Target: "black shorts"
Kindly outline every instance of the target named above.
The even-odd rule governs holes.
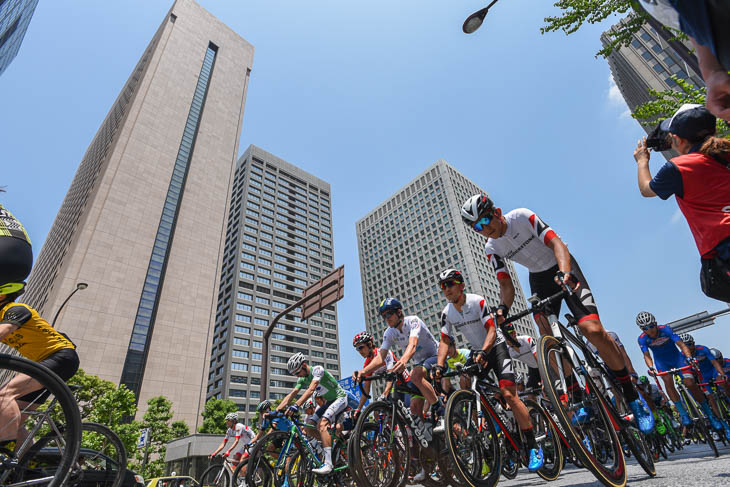
[[[489,380],[489,372],[493,371],[498,381],[500,388],[503,387],[515,386],[515,374],[512,365],[512,361],[506,344],[504,342],[494,345],[487,355],[487,365],[478,376],[478,379]],[[479,350],[473,350],[465,365],[467,367],[475,363],[475,357]]]
[[[74,375],[78,369],[80,364],[78,355],[75,349],[61,349],[38,363],[48,368],[59,376],[65,383]],[[29,393],[19,398],[18,401],[40,404],[46,400],[50,394],[45,388]]]
[[[539,387],[541,383],[541,377],[537,368],[530,367],[528,370],[528,377],[526,385],[526,389],[531,389]]]
[[[19,238],[11,237],[0,237],[0,285],[12,282],[23,282],[27,278],[31,271],[33,258],[31,245],[27,242]]]
[[[598,310],[589,286],[576,260],[571,256],[571,274],[580,281],[580,286],[575,295],[566,299],[566,304],[575,318],[580,322],[588,320],[599,320]],[[557,264],[555,266],[547,270],[541,272],[529,274],[530,289],[532,294],[537,294],[540,299],[544,299],[558,293],[563,289],[555,281],[555,277],[559,269]],[[561,301],[555,301],[550,306],[548,310],[548,314],[553,314],[558,318],[560,315]]]

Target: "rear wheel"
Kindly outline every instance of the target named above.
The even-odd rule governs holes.
[[[527,399],[523,401],[528,410],[533,427],[537,444],[543,449],[544,466],[536,472],[545,480],[550,481],[557,479],[564,465],[565,461],[561,445],[561,441],[556,431],[543,408],[534,401]]]
[[[716,445],[712,435],[711,429],[706,425],[707,420],[703,417],[701,417],[695,421],[695,430],[696,436],[709,445],[715,457],[719,457],[719,452]]]

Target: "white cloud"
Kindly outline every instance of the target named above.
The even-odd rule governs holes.
[[[619,117],[623,119],[626,118],[631,118],[631,114],[630,110],[625,101],[620,91],[611,74],[609,74],[608,78],[609,84],[609,88],[607,94],[608,100],[610,105],[615,108],[621,110]]]
[[[670,220],[671,225],[672,224],[676,224],[682,220],[683,215],[680,209],[676,209]]]

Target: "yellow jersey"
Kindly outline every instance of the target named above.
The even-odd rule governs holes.
[[[0,308],[0,324],[11,324],[20,327],[0,341],[16,350],[24,357],[35,362],[40,362],[59,350],[66,349],[75,349],[75,345],[67,338],[54,329],[38,314],[36,310],[23,303],[10,302]]]

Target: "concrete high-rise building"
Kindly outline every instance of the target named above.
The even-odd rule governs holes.
[[[681,80],[686,80],[698,87],[705,87],[704,82],[699,74],[695,72],[682,60],[673,47],[668,44],[649,24],[644,24],[634,36],[630,44],[614,50],[607,59],[614,80],[628,106],[632,113],[638,106],[655,99],[648,90],[664,91],[672,89],[679,90],[677,83],[670,77],[674,75]],[[618,29],[625,20],[618,23],[601,36],[601,41],[605,46],[609,43],[609,33]],[[648,134],[655,128],[651,125],[641,125]],[[663,156],[670,158],[678,155],[672,151],[666,151]]]
[[[39,0],[5,0],[0,2],[0,76],[16,56],[18,52]]]
[[[443,269],[454,268],[462,272],[466,281],[466,291],[484,296],[491,307],[499,305],[499,287],[495,271],[489,263],[484,248],[486,240],[463,224],[460,214],[461,204],[472,195],[486,192],[443,160],[439,160],[356,223],[366,328],[379,342],[387,326],[376,310],[385,297],[395,297],[402,301],[406,315],[418,315],[438,340],[440,336],[440,314],[447,303],[438,284],[438,275]],[[515,300],[511,310],[515,312],[527,309],[527,303],[512,262],[506,261],[515,287]],[[528,334],[536,338],[535,327],[527,317],[516,322],[517,334]],[[462,335],[456,334],[457,346],[468,346]],[[517,363],[517,369],[526,372],[525,364]]]
[[[239,160],[235,173],[230,201],[214,332],[210,349],[207,398],[226,398],[235,401],[246,418],[253,415],[260,400],[260,388],[263,333],[277,314],[301,298],[303,290],[332,271],[334,264],[330,188],[328,183],[261,149],[251,145]],[[336,306],[332,305],[304,322],[298,309],[286,315],[277,325],[270,339],[269,399],[283,398],[294,386],[297,379],[288,373],[286,365],[289,356],[300,351],[308,357],[310,365],[322,365],[337,378],[341,377]]]
[[[30,278],[25,300],[50,317],[80,280],[90,286],[70,299],[55,325],[77,344],[83,370],[108,380],[123,383],[136,393],[142,413],[149,398],[162,394],[173,401],[175,417],[196,426],[204,392],[209,336],[212,332],[230,186],[234,174],[253,52],[251,45],[192,0],[177,0],[159,27],[86,152],[41,251]]]

